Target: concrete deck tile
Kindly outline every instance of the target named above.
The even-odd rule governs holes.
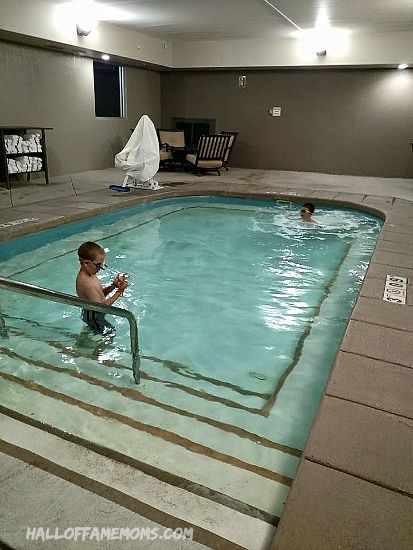
[[[332,199],[338,195],[337,189],[336,191],[320,190],[316,190],[311,193],[312,198],[314,196],[314,200],[319,199],[328,199],[326,200]]]
[[[369,483],[346,474],[305,460],[292,486],[290,495],[272,546],[272,550],[411,550],[413,535],[413,499]]]
[[[401,225],[411,227],[413,228],[413,216],[409,216],[404,212],[400,212],[399,208],[396,210],[392,209],[386,217],[386,222],[392,226],[397,225]]]
[[[0,187],[0,209],[7,208],[12,206],[11,197],[11,191]]]
[[[386,196],[368,195],[364,198],[363,203],[368,203],[380,205],[392,205],[394,201],[392,197]]]
[[[412,240],[412,238],[411,234],[399,233],[391,231],[386,231],[385,227],[380,234],[379,241],[387,241],[396,243],[407,244],[411,244]]]
[[[28,214],[43,213],[55,215],[64,216],[69,215],[75,213],[84,212],[85,208],[76,207],[71,205],[69,206],[66,201],[61,200],[61,206],[53,206],[41,204],[33,204],[19,207],[19,211],[24,211],[25,209]]]
[[[413,255],[413,248],[412,239],[409,244],[388,241],[381,239],[377,242],[376,250],[391,252],[395,252],[400,254]],[[413,232],[413,226],[412,228],[412,234]]]
[[[357,321],[351,321],[346,332],[341,345],[341,350],[372,358],[409,367],[413,367],[413,341],[412,334],[405,332]]]
[[[402,233],[407,234],[411,234],[413,227],[408,223],[390,223],[392,222],[386,220],[385,226],[385,230],[391,232]]]
[[[81,197],[77,198],[65,198],[61,199],[53,199],[49,201],[43,201],[37,204],[42,207],[44,206],[47,207],[56,208],[63,207],[74,208],[78,208],[82,210],[91,210],[101,208],[103,204],[96,202],[90,202],[82,199]]]
[[[338,355],[334,368],[326,389],[326,394],[371,406],[391,413],[401,415],[413,419],[413,370],[408,368],[340,351]]]
[[[19,219],[19,217],[15,212],[15,208],[5,208],[0,210],[0,223],[6,223],[10,221],[17,220]],[[25,212],[25,217],[27,217],[27,212]]]
[[[407,205],[413,207],[411,200],[407,200],[399,198],[396,198],[394,204],[398,206],[399,205],[403,206],[403,207]]]
[[[323,400],[314,425],[305,452],[305,458],[340,470],[391,489],[401,491],[413,496],[413,420],[342,399],[326,396]]]
[[[373,298],[360,297],[357,302],[352,314],[352,319],[365,322],[402,331],[409,331],[413,341],[413,309],[405,305],[386,302],[382,300],[378,300]]]
[[[399,254],[395,252],[387,252],[376,250],[373,254],[371,261],[378,263],[389,265],[395,267],[405,267],[409,269],[413,269],[413,255],[407,256],[403,254]]]
[[[361,204],[365,196],[364,194],[348,193],[338,193],[336,197],[334,198],[340,201],[349,202],[359,203]]]
[[[92,201],[99,204],[117,203],[121,204],[123,203],[127,203],[130,198],[123,195],[129,195],[129,193],[124,193],[114,192],[107,191],[109,192],[98,192],[100,193],[93,192],[85,193],[80,196],[84,202],[91,200]]]
[[[385,284],[385,276],[380,278],[368,277],[365,278],[360,292],[360,296],[368,298],[373,298],[382,301],[384,288]],[[406,301],[406,305],[411,306],[413,305],[413,287],[408,286],[407,290]]]
[[[34,212],[32,213],[28,210],[17,208],[7,209],[0,211],[0,224],[6,224],[10,227],[15,227],[25,225],[28,223],[36,223],[52,219],[62,217],[57,215],[38,212]],[[29,220],[31,221],[24,221]]]
[[[294,188],[289,187],[287,191],[287,193],[304,197],[310,196],[313,191],[313,189],[311,187],[307,188],[298,188],[300,187]]]
[[[395,268],[394,266],[378,263],[370,262],[366,275],[368,277],[372,277],[379,278],[383,279],[383,288],[384,286],[384,281],[387,275],[389,274],[408,278],[408,283],[413,283],[413,269],[411,269],[400,267]],[[409,294],[409,288],[408,290],[408,296]]]
[[[52,184],[47,185],[42,183],[32,184],[26,184],[22,187],[12,188],[12,199],[14,206],[19,206],[23,204],[30,204],[34,202],[39,202],[48,199],[74,195],[74,191],[69,181],[65,183],[57,184],[52,185]]]

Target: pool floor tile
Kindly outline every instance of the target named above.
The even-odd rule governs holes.
[[[413,476],[411,475],[413,466],[413,420],[382,411],[363,405],[334,397],[325,396],[311,433],[311,437],[305,451],[305,458],[351,474],[386,487],[413,495]]]
[[[278,529],[270,550],[411,550],[413,537],[413,499],[330,468],[305,460],[295,480]]]
[[[326,388],[326,395],[338,397],[360,403],[392,413],[404,416],[413,419],[413,369],[379,361],[341,351],[338,355],[333,372]]]

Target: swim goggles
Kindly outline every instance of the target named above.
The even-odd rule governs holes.
[[[97,271],[102,270],[105,268],[105,261],[101,262],[94,261],[82,259],[79,259],[80,263],[83,264],[93,264],[95,267]]]

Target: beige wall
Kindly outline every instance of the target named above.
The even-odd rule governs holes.
[[[0,43],[0,125],[29,125],[53,127],[53,131],[47,133],[47,143],[50,175],[58,175],[80,171],[101,169],[113,166],[114,153],[120,150],[130,135],[129,128],[134,127],[140,116],[147,113],[157,126],[161,119],[160,90],[160,73],[130,67],[126,68],[127,98],[127,117],[123,119],[96,119],[94,111],[94,92],[92,59],[7,43]]]
[[[321,70],[247,71],[247,89],[238,88],[238,71],[220,71],[159,73],[130,67],[126,68],[128,114],[126,119],[99,119],[95,118],[92,61],[88,58],[8,43],[0,43],[0,125],[24,125],[51,126],[55,129],[48,133],[48,150],[51,175],[56,175],[112,167],[114,153],[120,149],[129,137],[129,130],[145,112],[158,125],[169,127],[171,117],[212,118],[217,119],[217,130],[238,130],[240,134],[233,153],[232,164],[241,167],[322,172],[327,173],[403,177],[413,177],[413,154],[409,143],[413,140],[413,72],[382,69],[358,70]],[[282,106],[282,117],[272,117],[267,114],[270,106]]]
[[[216,130],[237,130],[240,134],[232,155],[232,165],[240,167],[393,177],[413,177],[413,155],[410,144],[413,139],[413,70],[401,71],[384,69],[358,70],[323,70],[245,71],[219,71],[162,73],[162,126],[169,127],[172,117],[217,118]],[[270,106],[282,106],[282,117],[272,117],[267,114]],[[244,90],[238,87],[238,74],[247,74],[247,86]]]

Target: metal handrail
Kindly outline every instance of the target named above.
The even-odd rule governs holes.
[[[59,303],[63,303],[77,307],[126,318],[129,322],[132,359],[132,364],[133,376],[136,384],[140,384],[140,361],[137,324],[134,316],[130,311],[113,306],[88,301],[75,296],[44,288],[0,276],[0,287],[11,291],[36,297]],[[0,325],[5,326],[4,321],[0,314]]]

